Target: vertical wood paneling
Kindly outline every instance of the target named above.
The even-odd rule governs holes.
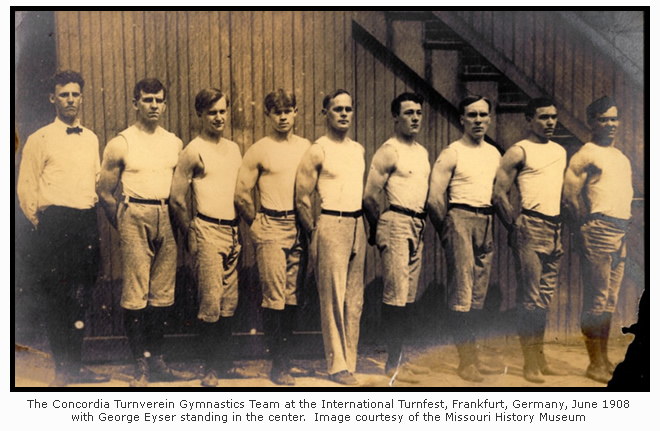
[[[274,53],[273,38],[271,37],[273,30],[273,14],[269,11],[263,11],[263,45],[264,67],[264,93],[262,98],[262,102],[266,94],[276,89],[274,78]]]
[[[180,122],[179,137],[187,144],[192,138],[190,130],[191,126],[190,120],[191,116],[191,112],[194,113],[194,107],[191,107],[189,101],[194,98],[194,94],[189,95],[190,68],[189,59],[190,54],[188,36],[188,13],[178,11],[176,17],[177,49],[179,54],[177,58],[179,76],[177,82],[178,94],[171,94],[169,98],[177,98],[178,104],[178,117]]]
[[[315,90],[314,45],[312,34],[313,16],[309,13],[303,14],[303,23],[305,35],[303,42],[303,66],[302,64],[304,78],[303,85],[303,93],[302,97],[303,105],[302,109],[303,113],[303,120],[305,137],[313,142],[317,138],[315,134],[314,121],[316,109],[314,104],[315,96]]]
[[[189,141],[182,136],[180,113],[180,95],[181,79],[179,71],[177,37],[177,14],[171,13],[166,15],[166,27],[171,30],[165,32],[166,36],[164,49],[166,50],[166,60],[168,77],[166,85],[168,90],[167,107],[166,113],[168,120],[168,130],[180,137],[183,141],[184,145],[187,145]],[[127,90],[130,86],[130,82],[127,82]]]
[[[534,57],[532,61],[533,71],[533,77],[535,82],[539,82],[543,84],[545,80],[545,69],[546,65],[544,60],[546,42],[545,37],[544,16],[539,12],[533,12],[534,26],[534,43],[533,45]]]
[[[354,93],[355,123],[351,135],[365,147],[368,166],[377,148],[392,134],[393,126],[388,103],[399,93],[410,89],[404,81],[351,38],[352,16],[369,17],[372,12],[275,11],[115,12],[56,12],[56,39],[59,68],[79,69],[86,80],[83,122],[98,134],[101,146],[136,119],[130,103],[134,82],[151,75],[160,79],[169,87],[168,112],[164,126],[188,142],[198,132],[193,103],[196,92],[209,85],[218,86],[231,97],[231,113],[225,136],[232,138],[245,150],[267,132],[261,107],[264,95],[278,87],[295,90],[300,108],[295,132],[313,141],[325,133],[325,123],[319,113],[323,96],[339,87]],[[644,127],[643,94],[631,86],[610,60],[596,52],[594,47],[547,12],[469,11],[462,14],[491,45],[584,122],[586,104],[606,93],[614,96],[619,104],[621,119],[621,147],[633,164],[636,190],[643,193]],[[121,318],[110,312],[119,300],[121,270],[117,234],[102,216],[99,223],[103,245],[103,282],[109,287],[95,297],[95,313],[113,316],[110,325],[94,324],[92,330],[95,335],[121,334]],[[573,240],[565,235],[566,255],[562,263],[561,286],[550,319],[553,332],[569,335],[577,328],[581,298],[579,259]],[[443,107],[425,108],[425,130],[420,136],[432,162],[447,145],[462,134],[450,121]],[[497,255],[491,280],[502,289],[501,311],[515,307],[515,275],[504,229],[497,222],[494,228]],[[434,229],[427,223],[423,264],[426,268],[420,280],[420,288],[445,282],[446,270],[443,250]],[[380,256],[375,248],[369,247],[365,277],[368,284],[381,274]],[[252,246],[245,237],[243,266],[255,264]],[[631,315],[632,299],[625,297],[621,319]]]
[[[93,57],[89,44],[84,43],[80,45],[80,54],[81,60],[80,71],[86,82],[86,87],[83,91],[84,96],[82,105],[83,113],[82,124],[94,130],[96,129],[96,123],[94,115],[94,100],[92,90],[94,86],[89,84],[93,81],[92,56]],[[80,12],[80,24],[81,40],[86,41],[91,40],[91,29],[90,25],[89,12]],[[100,141],[101,150],[104,143]]]
[[[304,51],[303,42],[305,36],[303,22],[303,12],[294,10],[292,18],[292,37],[293,41],[292,54],[293,80],[293,90],[296,95],[299,104],[304,107],[304,76],[303,72],[304,56]],[[308,113],[301,116],[300,112],[296,122],[296,133],[303,137],[307,136],[305,117]]]

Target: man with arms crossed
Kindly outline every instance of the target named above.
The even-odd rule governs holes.
[[[172,212],[194,258],[199,295],[199,305],[198,318],[201,322],[200,336],[205,364],[205,375],[201,382],[202,386],[214,387],[218,385],[218,377],[225,377],[232,366],[231,323],[238,301],[238,275],[237,266],[240,249],[238,226],[234,204],[234,195],[236,180],[241,163],[241,154],[237,144],[224,138],[223,133],[227,119],[229,101],[225,94],[215,88],[207,88],[198,93],[195,100],[195,108],[201,124],[201,132],[181,153],[174,174],[170,195]],[[191,192],[195,214],[187,202],[188,192]]]
[[[47,333],[55,365],[55,378],[50,386],[65,386],[70,383],[98,383],[108,381],[109,377],[96,374],[83,367],[81,361],[86,306],[97,277],[99,256],[99,238],[95,206],[98,199],[94,190],[100,167],[98,138],[92,131],[80,125],[80,118],[84,80],[76,71],[61,71],[52,78],[50,100],[56,111],[56,120],[28,137],[23,152],[17,186],[17,192],[21,208],[34,227],[35,249],[33,253],[38,270],[38,282],[45,298],[47,309]]]
[[[177,248],[171,225],[168,204],[172,177],[182,146],[180,139],[159,125],[166,108],[166,89],[161,82],[153,78],[140,80],[134,87],[133,107],[137,114],[137,122],[108,142],[105,149],[100,180],[96,188],[108,219],[119,232],[122,261],[123,288],[120,304],[124,311],[124,326],[133,357],[136,361],[136,375],[130,385],[136,387],[146,387],[149,381],[174,381],[193,377],[171,369],[163,360],[163,341],[169,308],[174,302],[175,279],[177,259]],[[119,203],[114,194],[121,180],[124,195]]]
[[[547,312],[558,285],[560,261],[563,251],[561,241],[561,197],[564,173],[566,166],[566,151],[558,144],[550,140],[557,124],[557,111],[552,101],[544,97],[530,100],[525,110],[525,116],[528,123],[528,131],[525,138],[508,149],[502,159],[496,178],[493,201],[501,221],[509,232],[509,242],[514,254],[518,286],[518,297],[517,326],[524,358],[523,378],[534,383],[544,383],[543,375],[566,375],[548,366],[543,350]],[[508,194],[514,182],[519,186],[522,213],[516,218]]]
[[[304,231],[312,239],[310,250],[316,265],[316,273],[320,302],[322,330],[328,370],[331,381],[351,386],[359,384],[354,375],[356,366],[360,319],[362,311],[364,284],[363,278],[366,242],[362,212],[363,177],[365,168],[364,147],[347,137],[353,115],[352,97],[346,90],[337,90],[324,98],[322,113],[326,118],[327,134],[318,139],[303,156],[296,178],[296,204]],[[315,189],[321,198],[321,215],[314,224],[311,196]]]
[[[367,179],[363,204],[370,227],[369,243],[378,247],[384,265],[384,285],[382,311],[382,318],[388,353],[385,372],[390,378],[397,372],[397,378],[414,383],[420,380],[413,374],[427,372],[428,369],[408,364],[399,369],[403,362],[402,347],[404,337],[412,330],[410,319],[411,304],[415,302],[422,261],[423,237],[426,216],[425,207],[428,190],[430,167],[427,150],[415,140],[421,128],[423,98],[417,94],[403,93],[392,101],[391,110],[395,125],[395,135],[384,143],[374,155]],[[384,189],[389,207],[382,213],[379,203],[380,194]]]
[[[493,372],[494,368],[480,362],[477,356],[476,339],[478,312],[483,308],[488,288],[493,252],[493,210],[491,202],[494,179],[501,157],[497,149],[484,140],[491,121],[490,111],[491,107],[490,101],[480,96],[469,96],[459,103],[460,121],[465,130],[462,138],[450,144],[439,156],[432,170],[428,202],[429,215],[435,228],[440,234],[447,261],[447,281],[449,316],[448,322],[459,354],[458,375],[466,381],[480,382],[484,379],[481,373]],[[448,196],[448,210],[445,203],[445,192]]]
[[[251,146],[246,153],[239,171],[235,194],[235,204],[244,220],[251,226],[250,235],[256,246],[259,274],[262,287],[263,328],[272,360],[271,379],[277,385],[294,385],[295,381],[290,371],[290,344],[294,322],[298,290],[304,281],[304,270],[301,270],[302,248],[294,205],[295,177],[298,164],[303,154],[312,145],[309,141],[294,134],[293,129],[297,112],[296,98],[293,93],[280,89],[267,95],[264,102],[265,113],[270,129],[269,134]],[[257,215],[252,195],[254,187],[258,188],[261,206]]]
[[[615,310],[622,281],[626,256],[626,236],[630,223],[633,194],[631,165],[627,157],[615,146],[619,122],[618,109],[614,100],[606,96],[595,101],[587,107],[587,118],[592,130],[592,141],[587,143],[571,158],[564,180],[564,201],[573,220],[579,225],[582,243],[581,258],[581,267],[583,279],[583,305],[581,324],[590,361],[586,374],[591,379],[604,383],[610,380],[615,367],[609,360],[607,350],[612,314]]]

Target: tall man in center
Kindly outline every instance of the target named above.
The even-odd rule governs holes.
[[[422,260],[423,236],[426,215],[425,208],[430,170],[428,151],[415,140],[421,128],[423,98],[417,94],[403,93],[392,101],[391,110],[395,125],[395,135],[385,142],[374,154],[365,189],[364,207],[370,226],[369,243],[378,247],[384,265],[384,282],[382,318],[388,353],[385,373],[391,378],[403,362],[402,349],[403,339],[410,330],[410,305],[415,302]],[[410,374],[423,369],[408,364],[398,372],[398,376],[409,381],[420,381]],[[384,189],[389,206],[381,212],[379,197]]]
[[[239,171],[235,193],[235,204],[242,218],[251,226],[250,235],[256,246],[259,274],[262,287],[263,328],[272,360],[271,380],[278,385],[294,385],[295,381],[290,372],[290,345],[297,302],[297,291],[304,281],[305,271],[300,269],[303,249],[294,206],[294,198],[296,171],[302,156],[311,144],[308,140],[292,134],[297,111],[296,97],[293,93],[280,89],[267,95],[264,102],[265,114],[271,129],[268,134],[250,147],[246,153]],[[259,192],[261,205],[258,214],[252,195],[255,186]]]
[[[469,96],[459,103],[460,121],[464,128],[463,136],[443,150],[436,162],[432,173],[427,206],[432,223],[440,234],[447,261],[447,282],[449,317],[448,321],[459,355],[458,375],[466,381],[478,382],[483,380],[481,373],[493,372],[492,368],[478,360],[475,333],[477,329],[479,311],[483,308],[488,288],[493,252],[493,210],[491,200],[494,181],[501,157],[497,149],[484,140],[491,121],[491,102],[480,96]],[[445,201],[445,192],[448,197],[448,210]]]
[[[296,204],[302,225],[307,235],[311,238],[310,253],[314,262],[320,301],[322,330],[328,370],[331,381],[347,385],[357,385],[358,381],[353,374],[356,368],[359,328],[363,302],[366,238],[362,216],[362,195],[365,164],[365,152],[363,146],[347,137],[353,115],[353,103],[351,95],[346,90],[336,90],[324,98],[322,113],[326,119],[327,130],[325,135],[317,140],[303,156],[296,178]],[[318,193],[321,201],[321,214],[314,224],[311,196],[315,189]]]

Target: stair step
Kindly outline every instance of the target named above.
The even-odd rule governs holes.
[[[451,29],[439,20],[435,20],[431,21],[426,21],[424,28],[424,47],[428,49],[460,49],[464,47],[464,41]]]
[[[423,11],[386,11],[385,15],[388,20],[409,21],[419,21],[436,20],[432,13]]]
[[[464,81],[501,81],[502,77],[501,73],[484,71],[485,72],[463,72],[461,75],[461,79]]]

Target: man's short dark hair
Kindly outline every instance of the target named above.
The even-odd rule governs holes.
[[[286,91],[282,89],[277,90],[272,92],[267,95],[264,100],[264,107],[266,112],[270,112],[272,109],[277,107],[281,109],[286,108],[296,108],[297,104],[295,94],[290,91]]]
[[[82,93],[84,85],[84,80],[81,75],[77,72],[72,70],[65,70],[57,73],[51,78],[51,84],[50,89],[54,92],[56,86],[59,85],[63,86],[69,83],[77,83],[79,86]]]
[[[492,107],[490,100],[480,95],[470,95],[462,100],[459,104],[458,108],[459,112],[459,116],[465,114],[465,107],[477,102],[483,100],[487,103],[489,112],[491,111]]]
[[[614,99],[608,96],[603,96],[590,104],[587,108],[586,112],[588,120],[594,119],[597,114],[603,114],[608,110],[613,107],[618,107]]]
[[[217,102],[223,98],[225,98],[228,108],[229,106],[229,99],[220,89],[209,87],[202,90],[196,95],[195,102],[195,108],[198,116],[201,116],[204,111],[211,108]]]
[[[555,106],[554,102],[550,99],[545,97],[541,97],[539,98],[535,98],[529,101],[525,109],[524,113],[526,118],[530,119],[534,117],[537,109],[545,107]]]
[[[325,96],[322,102],[322,105],[323,109],[328,109],[329,106],[331,101],[338,96],[342,94],[346,94],[352,98],[352,95],[346,90],[342,89],[338,89],[331,93]]]
[[[405,92],[401,94],[394,99],[391,104],[391,112],[394,117],[400,114],[401,104],[405,101],[411,101],[423,105],[424,101],[423,97],[416,93]]]
[[[158,79],[154,78],[145,78],[136,83],[133,92],[134,99],[137,101],[140,100],[141,92],[148,94],[156,94],[162,90],[164,99],[168,98],[167,97],[167,89]]]

